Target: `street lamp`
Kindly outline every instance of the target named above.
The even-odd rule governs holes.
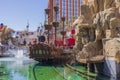
[[[55,5],[54,10],[56,14],[56,21],[52,23],[55,28],[55,45],[56,47],[56,42],[57,34],[56,36],[57,30],[58,25],[59,27],[59,22],[57,22],[57,16],[59,9],[59,8],[60,7],[56,6]]]
[[[65,17],[62,17],[61,19],[63,22],[63,31],[61,31],[61,34],[63,38],[62,37],[63,41],[63,50],[64,48],[64,36],[66,33],[66,31],[64,31],[64,27],[65,21]]]
[[[26,26],[28,32],[29,29],[29,25]]]
[[[59,8],[60,7],[56,6],[55,5],[54,10],[56,14],[56,22],[57,20],[57,16],[59,9]]]
[[[48,17],[47,16],[48,21],[47,24],[45,23],[44,27],[45,25],[45,30],[49,31],[48,32],[48,45],[49,43],[49,35],[50,37],[49,32],[52,28],[52,25],[49,24],[49,17],[50,9],[45,9],[45,12]],[[46,17],[45,15],[45,19],[46,21]]]
[[[52,25],[47,24],[43,25],[45,26],[45,30],[49,31],[48,32],[48,44],[49,44],[49,40],[50,32],[49,32],[52,28]]]
[[[30,34],[29,33],[29,22],[26,27],[27,30],[26,35]]]
[[[37,31],[37,35],[38,37],[41,36],[40,33],[40,26],[38,26]]]

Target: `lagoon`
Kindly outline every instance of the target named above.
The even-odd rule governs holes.
[[[87,73],[87,71],[85,67],[81,66],[71,66],[74,67],[76,69],[80,70],[77,72],[71,69],[67,66],[61,66],[63,67],[59,66],[45,65],[37,64],[39,63],[35,61],[26,57],[17,58],[13,57],[9,58],[0,58],[0,80],[115,80],[114,78],[110,78],[103,76],[98,76],[95,74],[89,73],[90,75],[94,75],[92,76],[88,76],[83,74],[83,73]]]

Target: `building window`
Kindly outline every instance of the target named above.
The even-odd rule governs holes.
[[[63,8],[62,6],[63,14],[62,16],[66,16],[66,0],[63,0],[62,3]]]
[[[78,16],[78,0],[75,0],[74,5],[75,9],[74,10],[74,14],[76,15],[74,15],[76,19]]]
[[[83,5],[83,0],[80,0],[80,4]]]
[[[56,0],[56,4],[59,8],[60,6],[60,0]],[[60,15],[58,11],[57,17],[57,21],[60,21]]]
[[[72,20],[71,15],[72,17],[72,0],[69,0],[68,3],[68,17],[70,23]]]
[[[59,6],[60,4],[59,0],[56,0],[56,5]]]

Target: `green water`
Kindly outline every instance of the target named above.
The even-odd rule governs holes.
[[[62,67],[48,66],[38,65],[36,66],[34,65],[38,63],[30,60],[13,59],[7,59],[7,58],[3,60],[0,59],[0,80],[110,80],[112,79],[108,79],[102,76],[103,77],[96,76],[95,74],[89,73],[91,75],[84,75],[87,74],[86,68],[81,66],[74,66],[75,69],[80,70],[77,72],[71,69],[66,66]],[[84,73],[86,74],[83,74]]]

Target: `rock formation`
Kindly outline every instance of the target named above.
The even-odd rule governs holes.
[[[81,6],[81,14],[78,19],[73,25],[73,26],[75,25],[79,26],[77,28],[77,42],[78,44],[74,47],[80,52],[76,52],[80,55],[79,58],[83,58],[82,55],[90,56],[93,57],[97,55],[103,55],[108,53],[102,50],[106,50],[106,46],[105,48],[104,45],[107,45],[110,39],[110,42],[112,39],[113,43],[117,41],[113,39],[116,38],[120,39],[120,0],[91,0],[86,4]],[[114,47],[116,51],[113,53],[111,54],[118,55],[119,55],[120,49],[117,49]],[[111,46],[115,46],[117,45],[111,44],[108,45]],[[119,44],[120,43],[118,40],[117,44]],[[105,40],[107,42],[102,42]],[[110,52],[110,51],[111,50],[107,51]],[[118,61],[120,58],[120,56],[119,58]],[[118,62],[120,62],[119,60]],[[120,48],[120,45],[119,46]]]
[[[75,49],[77,55],[76,58],[78,62],[87,63],[99,63],[104,62],[103,69],[105,70],[99,70],[102,71],[106,71],[101,73],[103,73],[106,75],[111,76],[111,75],[115,77],[120,75],[120,0],[86,0],[85,4],[81,6],[81,14],[78,19],[74,22],[73,26],[77,26],[76,30],[77,32],[76,36],[77,44],[74,48],[74,51]],[[111,71],[112,70],[114,71]]]

